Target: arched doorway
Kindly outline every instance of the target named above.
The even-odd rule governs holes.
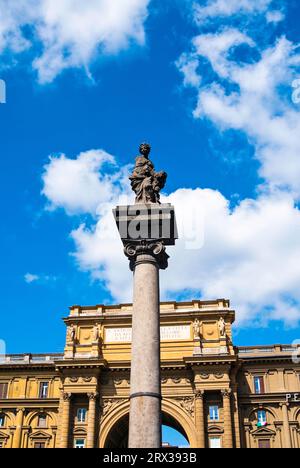
[[[104,446],[104,448],[112,449],[119,448],[128,448],[129,413],[121,417],[113,426],[107,436]],[[162,425],[164,429],[163,433],[166,440],[163,440],[163,442],[168,442],[172,445],[174,445],[173,440],[177,440],[174,437],[175,434],[171,432],[168,433],[166,429],[170,428],[178,433],[178,440],[186,441],[185,445],[189,445],[189,440],[187,434],[183,428],[174,417],[167,413],[163,412],[162,417]]]

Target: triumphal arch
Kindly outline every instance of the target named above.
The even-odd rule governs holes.
[[[297,347],[279,345],[259,347],[234,347],[232,328],[236,313],[231,309],[229,301],[221,299],[214,301],[169,302],[161,303],[161,375],[163,423],[178,430],[193,448],[246,448],[300,447],[300,369]],[[66,341],[63,353],[44,355],[9,355],[0,357],[0,447],[45,448],[71,447],[86,448],[108,448],[127,447],[128,440],[132,304],[113,306],[71,307],[69,314],[64,320],[66,327]]]

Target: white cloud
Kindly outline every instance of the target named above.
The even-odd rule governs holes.
[[[204,57],[209,60],[219,78],[205,86],[195,86],[198,97],[198,102],[194,112],[195,118],[209,118],[220,130],[233,129],[244,132],[247,136],[249,141],[256,148],[256,157],[261,163],[260,174],[265,180],[269,189],[284,187],[291,191],[295,197],[300,198],[300,188],[299,184],[300,172],[300,141],[298,137],[300,129],[300,115],[299,110],[292,102],[292,84],[295,73],[295,65],[299,62],[300,56],[296,54],[295,46],[284,37],[280,38],[275,45],[263,50],[258,61],[250,64],[240,63],[229,58],[230,50],[243,42],[254,48],[254,43],[246,36],[232,29],[219,32],[212,35],[201,35],[193,39],[193,49],[190,57],[193,62],[196,56],[199,60]],[[287,97],[282,94],[282,87],[286,87],[291,91]],[[224,84],[224,78],[226,85],[235,86],[235,90],[229,93]],[[185,83],[190,78],[184,75]],[[181,72],[187,72],[181,68]]]
[[[262,12],[266,11],[273,0],[206,0],[200,4],[196,2],[194,6],[195,10],[195,18],[197,22],[201,23],[208,19],[213,19],[217,17],[229,17],[238,14],[250,14]]]
[[[19,53],[32,47],[37,55],[32,66],[37,70],[39,81],[44,84],[53,81],[64,69],[82,67],[87,69],[96,56],[103,54],[115,54],[128,47],[133,42],[143,46],[145,40],[144,23],[148,14],[147,8],[150,0],[61,0],[57,1],[49,0],[0,0],[0,53],[8,50],[14,53]],[[24,27],[30,28],[31,35],[27,37]],[[39,54],[37,48],[42,49]]]
[[[272,10],[267,12],[266,17],[268,23],[277,23],[282,22],[285,18],[285,16],[283,12],[279,10]]]
[[[204,298],[229,297],[237,309],[239,323],[266,322],[271,319],[283,319],[287,324],[295,325],[300,318],[300,294],[299,290],[300,274],[300,213],[295,205],[291,195],[281,192],[262,195],[256,200],[245,200],[231,212],[229,203],[219,191],[199,188],[195,190],[189,189],[180,189],[168,196],[164,196],[164,201],[175,204],[180,231],[180,239],[175,247],[170,247],[170,267],[166,272],[162,272],[162,299],[169,298],[188,290]],[[115,301],[122,302],[132,301],[132,276],[128,267],[128,261],[125,257],[111,210],[118,203],[125,204],[133,201],[127,198],[129,182],[122,178],[120,183],[111,182],[111,189],[115,195],[115,199],[99,197],[99,205],[94,204],[95,223],[90,227],[83,224],[71,233],[76,247],[74,255],[80,269],[91,273],[92,278],[103,281]],[[49,200],[54,206],[70,210],[70,200],[57,202],[54,184]],[[72,172],[66,171],[64,179],[65,187],[68,188],[73,179]],[[192,241],[195,236],[204,241],[202,248],[195,249]],[[73,191],[74,201],[71,206],[78,206],[77,194]],[[204,219],[193,225],[192,220],[200,216]],[[98,174],[99,180],[105,177],[102,167]],[[81,168],[81,155],[75,160]],[[58,193],[62,191],[61,180],[58,184]],[[94,168],[90,167],[91,176],[95,174]],[[90,213],[91,206],[87,204],[87,209]],[[190,230],[182,229],[188,225]],[[45,171],[52,169],[48,166]],[[123,194],[124,200],[119,199]]]
[[[70,214],[76,214],[85,213],[96,214],[98,207],[118,198],[120,191],[117,181],[121,181],[127,170],[126,166],[122,171],[118,169],[116,170],[114,157],[101,150],[91,150],[80,154],[74,159],[69,159],[65,155],[51,156],[48,163],[44,168],[44,172],[42,176],[43,182],[43,187],[42,194],[46,196],[50,202],[48,209],[52,210],[56,208],[62,207]],[[106,172],[101,172],[102,168],[106,166]]]
[[[24,279],[26,283],[30,284],[39,280],[39,276],[34,274],[28,273],[27,272],[24,276]]]

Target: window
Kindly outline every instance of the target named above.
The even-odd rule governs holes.
[[[209,440],[209,445],[211,449],[220,449],[222,448],[221,443],[221,438],[219,437],[211,437]]]
[[[5,399],[7,398],[8,388],[8,384],[6,383],[0,383],[0,399]]]
[[[4,427],[5,425],[5,416],[4,414],[0,414],[0,427]]]
[[[34,448],[37,449],[45,449],[45,442],[35,442],[34,444]]]
[[[77,420],[79,423],[83,423],[87,421],[86,420],[87,410],[84,408],[80,408],[79,410],[78,408],[77,415]]]
[[[85,447],[85,439],[75,439],[74,447],[77,449],[84,449]]]
[[[270,440],[260,440],[259,439],[258,444],[259,449],[271,449],[271,444]]]
[[[40,414],[38,417],[38,427],[43,428],[47,427],[47,418],[46,414]]]
[[[219,407],[217,406],[210,406],[209,408],[209,412],[210,420],[213,421],[218,421],[219,419]]]
[[[40,383],[39,398],[40,398],[44,399],[48,397],[49,382],[42,382]]]
[[[259,376],[255,376],[257,377],[254,377],[254,383],[255,393],[257,394],[261,394],[265,393],[264,380],[264,378]]]
[[[259,410],[258,413],[258,422],[257,426],[259,427],[263,427],[267,425],[267,415],[265,410]]]

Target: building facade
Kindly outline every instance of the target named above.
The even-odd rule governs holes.
[[[236,314],[230,307],[229,300],[214,301],[170,302],[161,304],[161,373],[163,424],[173,427],[185,437],[192,448],[300,448],[300,367],[297,348],[279,345],[260,347],[235,347],[232,338],[232,326]],[[69,316],[64,319],[66,326],[66,341],[64,353],[45,355],[9,355],[0,357],[0,448],[118,448],[127,446],[129,411],[131,332],[132,305],[115,306],[71,307]]]

